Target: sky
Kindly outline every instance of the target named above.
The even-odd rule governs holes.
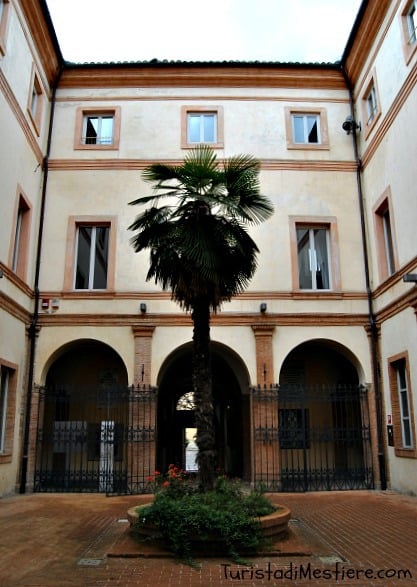
[[[207,2],[199,0],[104,0],[46,0],[64,59],[75,62],[148,61],[153,59],[173,61],[254,61],[294,62],[335,62],[341,58],[362,0],[211,0]]]

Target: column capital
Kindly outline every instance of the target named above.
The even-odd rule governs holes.
[[[155,325],[143,324],[139,325],[133,325],[132,328],[133,333],[135,337],[152,337],[154,331],[156,327]]]

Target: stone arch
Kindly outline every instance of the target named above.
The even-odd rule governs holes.
[[[233,476],[245,477],[249,475],[250,467],[250,424],[249,401],[249,375],[246,365],[235,351],[223,344],[212,341],[213,391],[215,412],[217,445],[220,469]],[[165,471],[170,463],[174,463],[186,469],[186,447],[189,440],[186,436],[194,427],[194,410],[178,409],[178,400],[192,390],[192,343],[186,343],[173,351],[165,360],[157,377],[158,387],[158,404],[157,427],[158,431],[157,454],[157,468]]]

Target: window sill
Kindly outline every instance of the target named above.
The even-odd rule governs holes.
[[[10,453],[0,453],[0,465],[3,464],[7,464],[12,462],[12,454]]]
[[[406,448],[399,448],[395,447],[395,455],[396,457],[407,458],[412,458],[416,459],[417,457],[417,450],[413,448],[408,449]]]

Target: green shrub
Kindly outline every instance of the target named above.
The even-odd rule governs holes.
[[[214,490],[202,493],[182,471],[171,465],[166,477],[157,474],[151,482],[155,483],[155,496],[151,505],[138,508],[139,519],[136,526],[152,523],[159,531],[159,537],[162,538],[177,558],[190,560],[195,551],[195,540],[208,544],[214,539],[223,552],[235,560],[239,560],[239,554],[257,551],[266,543],[257,518],[272,512],[275,508],[260,490],[245,493],[241,488],[240,482],[227,480],[223,476],[218,479]]]

